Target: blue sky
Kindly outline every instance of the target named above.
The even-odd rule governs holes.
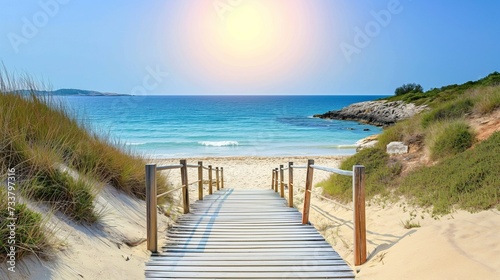
[[[238,0],[94,1],[57,0],[25,1],[0,0],[0,59],[11,72],[24,73],[51,84],[52,88],[75,88],[131,94],[392,94],[397,86],[411,82],[421,83],[424,89],[479,79],[494,71],[500,71],[500,1],[436,1],[384,0],[368,1],[314,0]]]

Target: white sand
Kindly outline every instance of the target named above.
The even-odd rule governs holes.
[[[367,202],[367,233],[369,259],[367,263],[354,269],[358,270],[357,279],[500,279],[500,212],[493,210],[472,214],[460,211],[437,220],[421,209],[412,207],[401,201],[396,203],[380,202]],[[109,187],[104,189],[99,198],[98,210],[106,204],[102,222],[91,227],[85,227],[54,217],[50,221],[57,224],[57,237],[65,241],[52,260],[41,261],[33,257],[27,258],[19,268],[31,276],[9,275],[10,279],[143,279],[145,263],[149,256],[145,243],[135,247],[125,245],[124,240],[134,241],[145,237],[145,203],[128,197]],[[200,159],[207,165],[224,166],[225,188],[252,188],[271,189],[271,169],[292,161],[297,165],[306,165],[307,157],[249,157],[245,158],[218,158],[188,159],[188,164],[196,164]],[[352,239],[352,211],[314,196],[312,202],[311,221],[348,263],[352,264]],[[337,167],[340,157],[315,157],[317,165]],[[300,169],[294,172],[295,186],[304,187],[306,170]],[[164,171],[175,186],[180,185],[179,171]],[[421,223],[421,228],[405,229],[402,225],[402,221],[410,220]],[[315,171],[314,182],[318,182],[330,176],[327,172]],[[294,203],[301,209],[303,201],[303,191],[297,190]],[[170,221],[165,217],[160,217],[160,238]],[[188,173],[190,182],[197,181],[197,170],[189,169]],[[159,164],[178,164],[178,159],[159,160]],[[198,196],[194,185],[190,191],[192,201]],[[0,274],[1,279],[7,278],[2,263]],[[321,189],[315,188],[313,192],[320,193]]]
[[[306,165],[308,157],[223,157],[221,158],[195,158],[187,159],[187,163],[196,165],[198,161],[202,161],[204,166],[212,165],[214,167],[224,167],[224,174],[225,188],[245,189],[260,188],[260,189],[271,188],[272,168],[278,168],[281,163],[286,167],[289,162],[294,162],[294,165]],[[329,166],[338,166],[342,158],[339,156],[322,156],[320,157],[314,157],[315,164]],[[179,170],[165,171],[174,186],[181,186]],[[296,174],[297,184],[303,185],[305,182],[305,169],[297,169]],[[166,165],[179,164],[179,159],[166,159],[157,161],[157,165]],[[196,169],[188,169],[189,183],[198,180]],[[328,174],[323,172],[317,172],[315,179],[320,180],[328,178]],[[206,170],[204,173],[204,179],[208,178]],[[285,179],[287,174],[285,170]]]

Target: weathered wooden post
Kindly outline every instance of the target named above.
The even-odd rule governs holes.
[[[184,214],[190,213],[189,212],[189,197],[188,180],[187,165],[187,161],[184,159],[179,161],[182,166],[181,169],[181,181],[183,188],[182,187],[183,198],[183,202]]]
[[[289,199],[288,203],[289,207],[293,207],[293,162],[289,162],[288,167],[288,185]]]
[[[365,205],[365,167],[361,165],[353,165],[353,191],[354,213],[354,262],[356,266],[361,265],[366,262],[367,255],[366,240],[366,228]]]
[[[272,176],[271,189],[274,189],[275,173],[275,171],[273,168],[272,172]]]
[[[220,168],[221,172],[221,189],[225,188],[224,187],[224,178],[223,167]]]
[[[198,198],[199,200],[203,200],[203,165],[202,161],[199,161],[198,164]]]
[[[145,167],[146,194],[146,204],[147,226],[147,249],[153,253],[157,253],[157,195],[156,172],[156,164],[147,164]]]
[[[209,170],[209,175],[208,173],[209,179],[209,194],[210,196],[213,192],[213,178],[212,169],[212,165],[210,165],[208,166]]]
[[[309,222],[310,203],[312,186],[313,180],[313,175],[314,169],[310,166],[314,164],[314,160],[310,159],[307,164],[307,170],[306,181],[305,194],[303,210],[302,224],[308,224]]]
[[[275,184],[274,188],[275,192],[278,192],[278,168],[275,168]]]
[[[216,167],[216,188],[218,192],[220,189],[220,174],[219,167]]]
[[[284,172],[283,167],[285,166],[281,165],[280,166],[280,170],[279,168],[280,172],[280,197],[284,198]]]

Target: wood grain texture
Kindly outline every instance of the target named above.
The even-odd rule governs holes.
[[[366,228],[365,205],[365,167],[356,164],[353,168],[353,186],[354,218],[353,216],[354,224],[354,261],[356,266],[360,265],[366,262],[367,255],[366,242]]]
[[[313,226],[301,224],[302,215],[295,209],[287,207],[289,203],[273,190],[244,190],[222,189],[193,204],[190,213],[180,217],[167,233],[167,242],[160,253],[153,254],[146,266],[145,279],[354,279],[353,271],[316,230]]]
[[[314,169],[310,166],[314,164],[314,160],[308,160],[307,168],[306,181],[305,191],[304,198],[304,202],[302,218],[302,222],[303,224],[307,224],[309,223],[309,219],[310,205],[311,195],[310,191],[312,190],[313,179],[313,175]]]

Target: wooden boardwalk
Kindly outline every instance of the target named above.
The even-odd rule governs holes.
[[[154,254],[146,265],[146,279],[301,279],[354,279],[353,271],[312,226],[301,224],[301,214],[294,208],[287,207],[285,200],[272,190],[243,190],[223,189],[192,204],[191,213],[182,216],[168,232],[168,242],[162,249],[162,253]]]

